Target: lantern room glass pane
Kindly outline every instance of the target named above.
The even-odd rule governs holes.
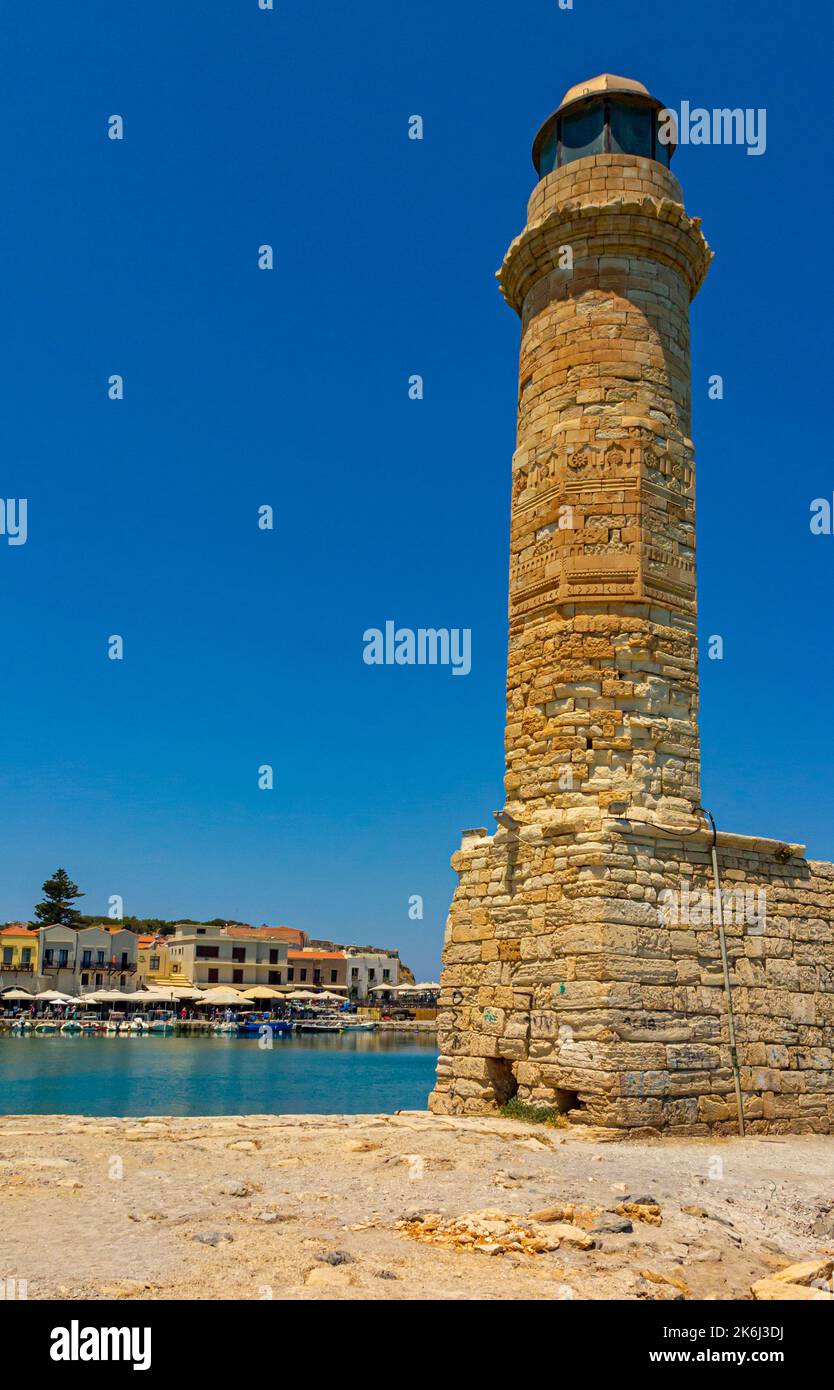
[[[604,110],[601,102],[572,114],[567,112],[562,119],[562,163],[565,164],[584,157],[603,152],[603,138]]]
[[[652,158],[652,124],[655,112],[644,107],[612,101],[610,109],[611,137],[611,152],[625,153]]]
[[[558,147],[558,127],[555,121],[551,130],[542,145],[539,157],[539,163],[540,177],[544,177],[552,171],[556,166]]]

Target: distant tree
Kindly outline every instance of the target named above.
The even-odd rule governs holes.
[[[59,868],[42,886],[45,897],[35,908],[35,917],[42,926],[57,925],[78,926],[82,915],[72,906],[73,900],[83,896],[78,887],[69,877],[63,868]]]

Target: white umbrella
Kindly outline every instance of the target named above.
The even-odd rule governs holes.
[[[145,996],[150,1002],[157,1002],[161,1001],[170,1002],[197,1000],[203,998],[203,991],[189,986],[155,986],[149,986]]]
[[[252,1000],[261,998],[266,999],[273,999],[283,997],[280,991],[272,987],[256,985],[247,989],[243,992],[247,999]]]
[[[292,1000],[310,1000],[318,997],[313,992],[302,990],[293,990],[286,997]]]
[[[36,994],[34,997],[39,1000],[55,1002],[68,1002],[72,996],[53,990],[46,990]]]
[[[122,992],[113,990],[105,990],[84,996],[76,1002],[87,1003],[112,1003],[125,1001],[129,996]]]
[[[25,1000],[32,1001],[33,996],[26,991],[18,988],[13,988],[3,993],[2,1000],[10,1000],[21,1001]]]
[[[229,987],[219,986],[218,987],[205,991],[198,1003],[221,1006],[240,1004],[247,1004],[251,1002],[244,993]]]

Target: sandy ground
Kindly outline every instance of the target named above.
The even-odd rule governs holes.
[[[468,1299],[749,1298],[751,1282],[785,1266],[834,1250],[834,1138],[802,1137],[609,1143],[578,1133],[496,1119],[456,1120],[405,1111],[395,1116],[272,1116],[129,1119],[29,1116],[0,1118],[0,1277],[27,1281],[29,1298],[248,1299]],[[456,1243],[431,1244],[450,1219],[488,1210],[486,1229],[501,1231],[504,1214],[521,1217],[569,1203],[593,1244],[583,1250],[569,1238],[539,1253],[503,1249],[500,1239],[480,1237],[490,1254]],[[615,1212],[627,1198],[653,1198],[660,1207],[660,1225]]]

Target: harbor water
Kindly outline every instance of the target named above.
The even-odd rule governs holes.
[[[104,1116],[336,1113],[392,1113],[398,1109],[424,1109],[434,1082],[437,1048],[434,1036],[371,1032],[348,1036],[341,1034],[293,1034],[274,1037],[272,1047],[261,1047],[259,1039],[222,1036],[0,1036],[0,1114],[80,1114]]]

